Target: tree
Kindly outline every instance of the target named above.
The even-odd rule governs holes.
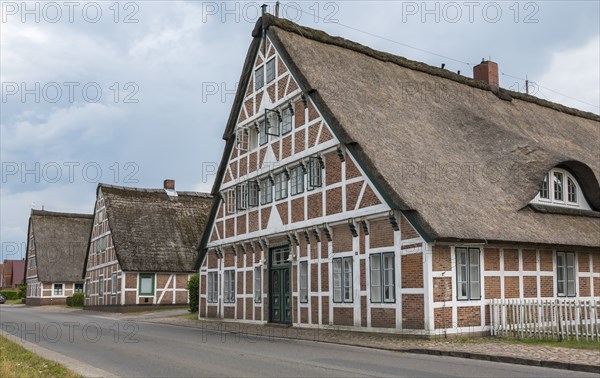
[[[190,312],[194,313],[199,311],[199,274],[197,273],[192,275],[188,282],[187,287],[189,294],[189,302]]]

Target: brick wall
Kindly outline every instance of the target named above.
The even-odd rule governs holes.
[[[378,328],[396,328],[396,310],[391,308],[371,308],[371,326]]]
[[[352,308],[344,308],[334,307],[333,312],[333,324],[336,325],[353,326],[354,319],[353,310]]]
[[[458,307],[457,312],[457,317],[458,327],[479,326],[481,323],[481,310],[479,306],[470,306],[468,307]]]
[[[424,296],[421,294],[402,294],[402,299],[403,303],[402,308],[402,325],[404,329],[424,329]]]

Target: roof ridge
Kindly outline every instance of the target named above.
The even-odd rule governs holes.
[[[47,216],[62,217],[83,218],[93,218],[93,215],[91,214],[71,213],[59,212],[43,210],[31,209],[31,215],[34,216]]]
[[[135,192],[148,193],[165,193],[165,189],[161,188],[145,188],[131,187],[116,185],[102,183],[98,183],[98,188],[104,188]],[[201,197],[212,198],[212,194],[204,192],[186,191],[179,191],[175,190],[178,196],[196,196]]]
[[[333,45],[360,53],[384,62],[389,62],[407,68],[447,79],[476,88],[492,92],[501,99],[510,101],[514,98],[532,103],[571,115],[600,122],[600,115],[546,100],[530,95],[501,88],[497,90],[490,87],[487,83],[421,62],[409,59],[399,55],[381,51],[339,36],[333,36],[322,30],[310,28],[282,18],[267,13],[258,20],[252,34],[254,38],[260,36],[259,32],[263,26],[262,21],[263,17],[265,30],[273,26],[281,29],[321,43]]]

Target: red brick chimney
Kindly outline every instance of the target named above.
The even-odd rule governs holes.
[[[164,189],[167,190],[175,190],[175,180],[171,179],[165,179],[164,182]]]
[[[494,89],[498,89],[499,85],[498,64],[492,61],[488,60],[489,61],[484,61],[476,66],[473,67],[473,78],[476,80],[481,80],[485,82],[489,85]]]

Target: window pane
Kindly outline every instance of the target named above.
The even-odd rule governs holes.
[[[571,178],[568,178],[568,201],[574,203],[578,202],[577,201],[577,189],[575,184]]]
[[[282,112],[282,134],[284,134],[291,131],[292,129],[292,113],[290,109],[286,107]]]
[[[352,264],[352,258],[344,258],[344,279],[343,283],[344,289],[344,301],[352,301],[353,297],[352,292],[353,285]]]
[[[559,172],[554,172],[554,176],[553,174],[554,180],[554,199],[560,201],[564,200],[563,199],[563,174]]]
[[[395,281],[394,276],[395,276],[394,257],[393,253],[387,253],[383,255],[384,263],[383,267],[384,269],[384,300],[388,302],[395,300],[395,289],[394,285]]]
[[[254,269],[254,298],[257,303],[261,302],[262,298],[262,284],[261,271],[262,271],[260,267],[258,267]]]
[[[541,190],[540,191],[540,198],[549,199],[549,194],[548,179],[548,175],[547,173],[544,177],[544,179]]]
[[[262,87],[264,84],[264,67],[259,67],[255,72],[255,90],[262,88]]]
[[[144,275],[142,275],[141,278],[140,289],[140,293],[143,294],[151,294],[153,291],[153,282],[152,276]]]
[[[266,63],[266,82],[269,83],[275,79],[275,59],[273,58]]]
[[[341,302],[342,298],[342,288],[341,265],[341,259],[337,258],[333,260],[333,281],[334,295],[333,300],[336,302]]]
[[[371,292],[371,302],[381,302],[382,298],[381,297],[381,265],[380,263],[381,257],[378,253],[370,256],[370,260],[371,274],[370,278]]]
[[[567,253],[566,256],[567,268],[566,266],[567,289],[567,296],[575,296],[575,253]]]
[[[305,261],[301,262],[300,263],[300,301],[304,303],[308,302],[308,263]]]

